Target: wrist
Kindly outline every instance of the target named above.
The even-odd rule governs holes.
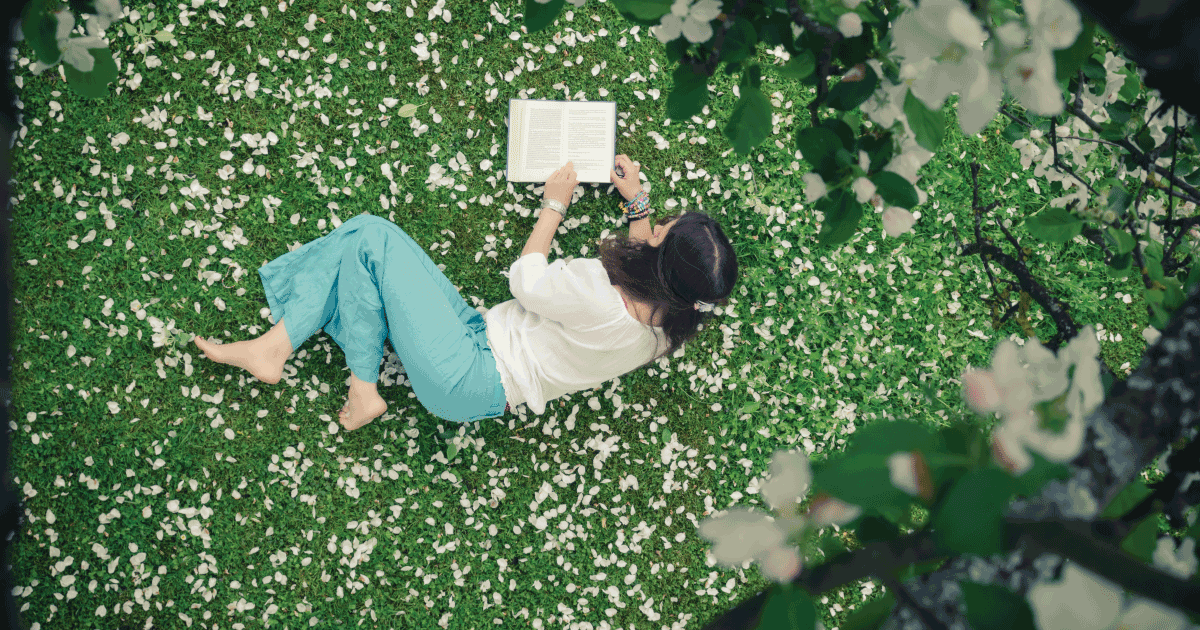
[[[566,209],[566,204],[556,200],[547,198],[543,200],[542,209],[549,209],[557,213],[561,218],[565,219]]]

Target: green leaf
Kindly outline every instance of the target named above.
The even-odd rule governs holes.
[[[1169,325],[1170,319],[1170,314],[1159,304],[1151,302],[1150,307],[1152,314],[1149,321],[1149,324],[1160,331],[1165,329]]]
[[[1123,278],[1128,276],[1132,269],[1132,253],[1115,255],[1109,263],[1110,272],[1110,276],[1114,278]]]
[[[816,622],[816,610],[810,597],[803,589],[789,584],[781,584],[773,587],[764,604],[757,628],[764,630],[786,629],[791,630],[814,630]]]
[[[1025,136],[1025,127],[1016,122],[1011,122],[1002,132],[1002,136],[1011,143],[1021,139]]]
[[[1138,522],[1121,544],[1121,549],[1148,564],[1152,562],[1152,555],[1157,543],[1159,534],[1158,513],[1151,513]]]
[[[918,204],[918,195],[915,187],[902,176],[890,171],[883,171],[869,178],[876,187],[876,191],[887,204],[907,209],[914,207]]]
[[[772,133],[772,107],[768,100],[759,89],[746,87],[741,90],[741,95],[724,129],[724,134],[730,141],[739,155],[746,155]]]
[[[131,23],[125,22],[124,26],[126,33],[130,36],[136,36],[137,30]]]
[[[165,30],[162,30],[155,34],[155,39],[160,42],[165,43],[170,42],[174,37],[172,33]]]
[[[107,48],[95,48],[88,51],[94,58],[94,66],[92,71],[87,73],[80,72],[69,64],[64,64],[65,74],[69,85],[77,93],[86,98],[101,98],[108,95],[108,84],[117,79],[118,70],[111,53]]]
[[[1083,27],[1075,42],[1068,49],[1054,51],[1056,71],[1057,82],[1064,83],[1075,76],[1077,72],[1092,52],[1095,23],[1082,15]]]
[[[909,506],[914,499],[892,485],[887,460],[891,456],[873,453],[853,456],[843,456],[834,461],[820,473],[814,473],[813,485],[834,497],[852,505],[884,511],[891,511]]]
[[[677,63],[682,59],[688,48],[688,41],[682,37],[671,41],[665,45],[667,59],[669,63]]]
[[[819,201],[818,206],[825,214],[825,218],[818,236],[818,243],[823,246],[835,246],[844,243],[850,239],[856,231],[862,216],[861,204],[857,203],[854,194],[844,189],[839,189]]]
[[[411,117],[415,115],[418,110],[418,106],[415,104],[408,103],[401,106],[397,112],[398,116],[403,117]]]
[[[1166,296],[1164,302],[1165,309],[1172,312],[1181,307],[1186,298],[1182,290],[1182,285],[1177,278],[1165,278],[1163,283],[1166,287]]]
[[[760,407],[761,403],[758,401],[753,401],[743,406],[738,412],[738,414],[754,413]]]
[[[784,66],[773,66],[783,78],[795,81],[800,81],[814,74],[816,62],[815,58],[811,52],[805,50],[794,56]]]
[[[1184,286],[1186,293],[1190,294],[1193,286],[1200,282],[1200,256],[1199,258],[1194,259],[1192,264]]]
[[[943,501],[929,518],[935,542],[939,548],[948,552],[969,553],[985,556],[1006,551],[1004,512],[1015,489],[1015,482],[1007,471],[989,467],[968,472],[952,487]]]
[[[1161,306],[1165,298],[1165,293],[1161,290],[1155,289],[1143,288],[1143,293],[1144,299],[1152,305]]]
[[[842,148],[842,142],[833,131],[822,127],[801,129],[797,134],[797,148],[803,157],[824,179],[828,173],[832,179],[831,170],[835,168],[834,156],[837,149]]]
[[[1115,243],[1117,254],[1124,254],[1132,252],[1136,244],[1134,238],[1127,232],[1110,227],[1105,230],[1114,245]]]
[[[1153,138],[1151,135],[1148,127],[1144,128],[1133,138],[1136,145],[1144,152],[1149,152],[1155,148],[1155,143]]]
[[[1106,110],[1112,120],[1119,125],[1125,125],[1130,119],[1132,115],[1132,109],[1128,103],[1118,100],[1106,106]]]
[[[630,14],[639,19],[650,21],[657,21],[663,16],[669,13],[673,0],[614,0],[614,4],[619,11]]]
[[[970,626],[975,630],[1036,630],[1033,612],[1027,599],[1014,593],[1007,588],[995,585],[985,585],[964,581],[960,585],[962,590],[966,616]]]
[[[841,111],[849,111],[855,109],[871,96],[880,81],[871,66],[867,65],[863,78],[858,81],[849,81],[843,80],[833,86],[827,95],[825,105]]]
[[[459,452],[460,448],[457,444],[448,444],[446,448],[446,459],[449,461],[453,461]]]
[[[859,141],[860,149],[866,151],[870,158],[868,172],[877,172],[889,163],[894,153],[894,146],[892,132],[887,132],[880,136],[865,135]]]
[[[941,110],[933,111],[926,107],[910,90],[906,94],[903,110],[919,145],[930,151],[936,151],[942,142],[945,132],[945,117]]]
[[[24,37],[36,54],[38,60],[44,64],[51,65],[58,62],[61,56],[56,37],[58,20],[51,12],[51,2],[47,0],[34,0],[25,6],[22,13],[21,24]]]
[[[761,87],[761,67],[758,63],[748,66],[742,74],[742,89],[749,87],[757,89]]]
[[[1124,188],[1118,184],[1109,189],[1107,197],[1108,208],[1117,213],[1118,217],[1123,216],[1128,206],[1130,200],[1130,196]]]
[[[677,67],[673,72],[674,86],[667,99],[667,114],[673,120],[687,120],[701,112],[709,98],[707,86],[707,77],[702,74],[695,73],[690,65],[685,64]]]
[[[1030,450],[1028,452],[1034,462],[1030,469],[1019,477],[1015,478],[1017,493],[1027,497],[1036,496],[1046,484],[1053,480],[1066,480],[1071,478],[1073,472],[1067,465],[1050,461],[1037,452]]]
[[[1118,98],[1122,100],[1133,102],[1142,90],[1142,84],[1140,76],[1131,68],[1127,64],[1120,72],[1126,75],[1126,79],[1118,93]]]
[[[1081,233],[1084,223],[1064,208],[1049,208],[1027,219],[1025,225],[1032,235],[1042,241],[1053,243],[1061,243],[1069,241]]]
[[[782,45],[795,58],[794,38],[792,28],[792,21],[788,15],[773,11],[765,21],[754,20],[759,32],[759,38],[769,49]]]
[[[841,630],[877,630],[890,615],[895,605],[895,597],[890,591],[877,598],[860,606],[854,611],[850,615],[841,626]]]
[[[874,422],[856,431],[850,445],[845,449],[845,456],[864,454],[890,455],[899,452],[906,452],[914,450],[929,450],[936,449],[941,445],[939,436],[926,426],[913,420],[898,420]]]
[[[757,35],[754,26],[744,17],[739,16],[728,29],[722,44],[720,60],[727,63],[736,63],[748,58],[753,54],[757,40]]]
[[[861,543],[865,544],[878,541],[891,541],[900,535],[900,530],[898,526],[887,519],[877,516],[866,516],[860,522],[858,527],[855,532],[857,538]]]
[[[853,153],[856,139],[855,134],[848,123],[836,118],[826,118],[820,122],[819,127],[833,132],[838,139],[838,145],[834,152],[836,154],[838,150],[842,150],[846,151],[849,158],[846,164],[857,163],[857,156]]]
[[[945,561],[943,558],[922,563],[914,564],[903,568],[896,572],[898,581],[902,584],[915,577],[929,573],[938,570]]]
[[[1162,244],[1153,240],[1145,249],[1143,253],[1148,275],[1150,279],[1161,283],[1164,279],[1164,274],[1161,263],[1163,254],[1163,249]]]
[[[1108,520],[1122,517],[1154,492],[1140,478],[1136,478],[1124,486],[1100,514],[1098,520]]]
[[[559,15],[565,3],[565,0],[549,0],[545,4],[532,0],[525,0],[523,22],[528,32],[533,33],[544,29],[552,25]]]

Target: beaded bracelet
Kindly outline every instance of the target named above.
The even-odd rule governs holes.
[[[644,218],[650,214],[648,194],[643,190],[638,193],[633,199],[624,204],[626,218],[631,221]]]

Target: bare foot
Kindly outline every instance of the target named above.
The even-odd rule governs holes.
[[[351,382],[347,403],[339,412],[339,421],[346,430],[354,430],[368,424],[387,410],[387,404],[378,393],[375,384],[367,384],[360,381],[361,385]]]
[[[256,378],[264,383],[275,384],[280,381],[288,354],[268,347],[258,339],[254,340],[218,345],[197,335],[193,341],[207,358],[216,362],[241,368],[248,371]]]

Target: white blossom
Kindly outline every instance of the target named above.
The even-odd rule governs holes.
[[[675,0],[671,7],[671,11],[662,17],[660,25],[652,28],[653,34],[664,44],[676,39],[682,34],[692,43],[700,43],[708,41],[714,34],[710,23],[721,14],[721,4],[716,0],[699,0],[693,4],[686,0]]]
[[[798,499],[802,499],[807,492],[812,480],[811,468],[807,456],[801,452],[780,450],[774,453],[770,468],[771,479],[764,483],[760,492],[772,509],[779,509],[786,506],[793,506]]]
[[[852,184],[852,190],[856,193],[856,198],[859,203],[865,203],[871,200],[875,193],[876,188],[873,182],[865,177],[857,177]]]
[[[906,12],[896,20],[894,28],[897,53],[902,57],[914,76],[911,81],[912,93],[931,109],[939,109],[949,94],[957,92],[961,97],[958,105],[960,125],[965,133],[974,134],[981,130],[998,112],[1003,90],[1000,78],[992,70],[988,61],[992,51],[983,47],[986,36],[980,23],[960,0],[935,0],[921,3],[919,8]]]
[[[990,375],[999,394],[996,404],[990,407],[982,406],[982,397],[976,401],[978,410],[1000,412],[1005,421],[992,433],[1016,474],[1023,474],[1033,463],[1025,449],[1035,450],[1051,461],[1060,462],[1070,461],[1081,450],[1085,429],[1084,419],[1104,400],[1097,356],[1099,348],[1094,329],[1088,325],[1056,356],[1034,339],[1019,348],[1011,341],[1005,340],[994,350]],[[1032,409],[1033,403],[1052,400],[1064,394],[1068,420],[1061,433],[1043,430],[1039,417]],[[1069,383],[1067,373],[1073,367],[1074,371]]]
[[[805,184],[806,203],[811,203],[825,196],[827,192],[826,184],[818,173],[808,173],[801,178]]]
[[[896,488],[911,495],[916,496],[920,494],[920,487],[916,470],[916,460],[912,452],[898,452],[890,456],[887,461],[891,483]]]
[[[851,38],[860,36],[863,31],[862,19],[859,15],[853,12],[848,12],[843,14],[838,18],[837,25],[838,29],[844,37]]]
[[[882,217],[883,227],[888,236],[895,238],[900,236],[912,230],[916,220],[914,215],[909,211],[902,208],[892,206],[885,209]]]
[[[1182,580],[1188,580],[1196,573],[1199,562],[1196,553],[1196,540],[1192,538],[1185,538],[1177,547],[1174,540],[1171,536],[1163,536],[1158,539],[1152,558],[1154,566],[1167,572]]]
[[[1027,596],[1039,628],[1103,629],[1110,627],[1117,618],[1122,606],[1122,589],[1111,582],[1077,566],[1074,562],[1067,561],[1063,569],[1061,582],[1038,582],[1029,589]]]

